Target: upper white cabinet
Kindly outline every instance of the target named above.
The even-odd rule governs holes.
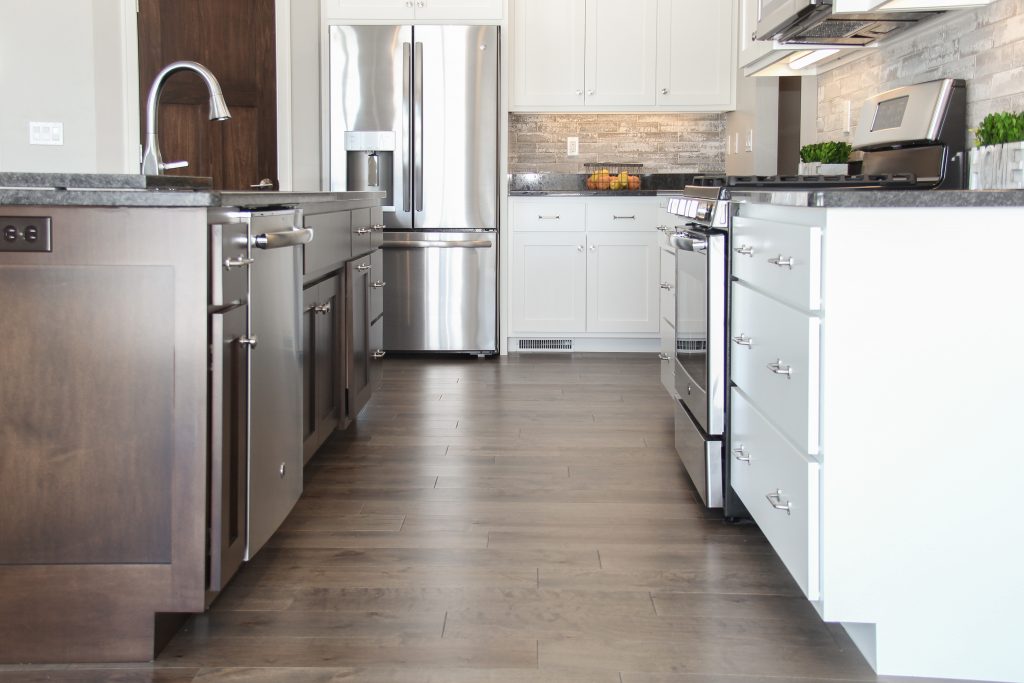
[[[531,111],[723,111],[735,107],[735,0],[634,0],[625,3],[620,0],[514,0],[511,6],[512,72],[511,109]]]
[[[657,105],[703,107],[710,109],[735,109],[735,38],[736,6],[732,0],[662,0],[658,5]]]
[[[773,46],[772,41],[758,41],[754,39],[758,17],[758,10],[759,0],[739,0],[740,4],[737,17],[738,33],[739,66],[746,66],[770,52]]]
[[[439,20],[450,21],[501,20],[503,15],[502,0],[325,0],[325,15],[327,19],[430,21]]]

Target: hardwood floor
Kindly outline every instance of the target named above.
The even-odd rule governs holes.
[[[304,495],[280,530],[234,580],[206,614],[192,618],[151,665],[26,667],[0,667],[0,681],[215,683],[234,681],[318,683],[477,683],[788,683],[819,681],[923,681],[876,677],[842,630],[823,624],[754,525],[731,525],[701,507],[672,447],[672,405],[658,381],[659,361],[648,355],[536,355],[493,359],[392,359],[387,362],[384,384],[352,428],[331,438],[307,467]]]

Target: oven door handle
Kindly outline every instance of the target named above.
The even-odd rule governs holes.
[[[671,237],[671,242],[677,249],[706,255],[708,244],[706,236],[686,231],[680,231]]]

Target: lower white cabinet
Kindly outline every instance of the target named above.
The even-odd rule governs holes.
[[[511,197],[509,204],[511,235],[508,287],[510,337],[566,337],[580,340],[588,350],[655,350],[662,325],[660,234],[655,228],[663,201],[655,197],[554,196],[550,197]]]
[[[675,382],[674,378],[676,338],[675,323],[676,301],[676,271],[675,248],[669,241],[669,235],[674,231],[666,225],[661,225],[657,236],[659,249],[660,273],[658,286],[660,295],[660,309],[659,332],[660,342],[659,357],[661,361],[660,379],[663,386],[674,399],[676,397]]]

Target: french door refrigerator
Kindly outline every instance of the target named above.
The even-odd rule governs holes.
[[[458,352],[489,354],[497,353],[498,115],[499,32],[496,26],[331,26],[329,32],[330,96],[330,190],[386,191],[384,214],[384,348],[391,351]]]

